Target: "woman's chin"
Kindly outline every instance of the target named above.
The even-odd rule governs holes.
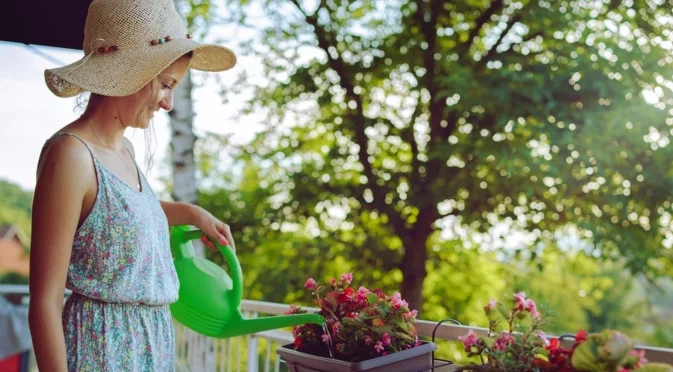
[[[152,118],[153,120],[153,115],[149,115],[145,118],[142,119],[144,120],[139,120],[136,126],[134,126],[138,129],[145,129],[149,128]]]

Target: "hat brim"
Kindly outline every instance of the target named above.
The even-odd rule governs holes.
[[[210,72],[224,71],[232,68],[236,63],[236,55],[229,49],[222,46],[210,44],[201,44],[191,39],[183,38],[153,46],[149,45],[143,48],[125,49],[121,47],[116,51],[106,54],[93,53],[71,64],[58,68],[45,70],[45,81],[49,89],[58,97],[73,97],[86,91],[107,96],[125,96],[130,95],[138,91],[179,58],[190,51],[194,52],[188,68]]]

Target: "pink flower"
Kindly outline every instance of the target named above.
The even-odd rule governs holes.
[[[413,310],[409,312],[403,314],[405,320],[409,318],[413,318],[415,319],[417,315],[417,310]]]
[[[408,303],[404,300],[401,297],[400,293],[396,292],[391,296],[391,298],[392,304],[394,309],[396,310],[403,306],[408,308]]]
[[[515,305],[516,310],[520,311],[524,311],[526,299],[525,298],[525,292],[521,292],[514,294],[514,296],[516,303],[516,307]]]
[[[321,337],[323,342],[325,343],[329,343],[330,337],[329,338],[328,334],[323,334]]]
[[[495,308],[497,304],[495,300],[496,299],[491,298],[486,306],[489,310],[490,310]]]
[[[638,359],[633,367],[637,368],[641,367],[643,365],[648,363],[649,362],[647,358],[645,356],[645,351],[643,350],[632,350],[629,354],[630,357],[637,357]]]
[[[381,337],[381,339],[383,346],[387,346],[390,344],[391,340],[390,335],[389,337],[388,333],[383,333]]]
[[[289,309],[284,312],[285,315],[297,314],[299,309],[298,309],[296,305],[292,304]]]
[[[334,287],[336,286],[336,281],[333,277],[332,279],[331,277],[330,282],[333,288]]]
[[[379,353],[380,353],[384,350],[384,346],[382,345],[381,341],[377,341],[374,347],[375,350]]]
[[[304,286],[304,288],[314,290],[312,289],[316,289],[316,281],[312,278],[308,278],[305,283]]]
[[[366,288],[362,286],[360,286],[356,293],[358,302],[359,301],[363,301],[366,300],[367,297],[366,296],[370,291]]]
[[[364,339],[365,345],[370,345],[372,342],[372,338],[368,335],[366,335]]]
[[[347,283],[345,284],[350,284],[352,281],[353,277],[352,273],[343,273],[342,275],[341,273],[340,279],[341,281]]]
[[[471,330],[468,330],[467,335],[458,337],[459,340],[462,341],[465,347],[465,351],[469,353],[471,346],[476,345],[479,340],[478,335]]]
[[[496,340],[494,345],[494,349],[496,350],[503,351],[507,349],[507,346],[511,345],[514,341],[514,337],[512,335],[508,333],[502,333]]]
[[[540,315],[536,307],[536,305],[534,301],[528,298],[525,302],[525,309],[531,313],[532,317],[536,320],[540,320]]]

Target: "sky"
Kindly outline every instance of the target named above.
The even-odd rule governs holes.
[[[83,51],[40,46],[31,46],[0,41],[0,101],[0,179],[9,180],[27,190],[34,190],[36,164],[42,145],[53,133],[77,118],[81,111],[75,110],[76,102],[75,98],[59,98],[52,94],[45,85],[43,75],[45,69],[52,68],[77,61],[83,56]],[[234,100],[226,105],[222,104],[218,92],[220,88],[214,79],[203,79],[203,72],[193,74],[194,81],[200,84],[193,93],[195,115],[194,130],[198,136],[210,131],[220,134],[231,134],[234,141],[240,143],[250,139],[260,127],[259,122],[260,118],[248,117],[241,123],[230,118],[243,102]],[[161,192],[163,187],[158,178],[164,174],[157,165],[165,159],[170,139],[168,115],[164,112],[156,114],[153,123],[156,135],[156,146],[154,156],[154,166],[148,177],[154,190]],[[244,65],[247,72],[254,74],[259,64],[247,57],[242,57],[239,52],[238,64],[231,70],[219,73],[224,84],[232,84]],[[129,129],[125,134],[133,143],[138,161],[144,170],[145,147],[145,137],[141,130]]]

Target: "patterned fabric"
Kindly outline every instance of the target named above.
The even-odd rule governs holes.
[[[74,292],[65,303],[62,318],[66,344],[69,371],[173,371],[175,341],[173,325],[168,305],[177,300],[179,285],[170,253],[168,224],[160,204],[139,169],[141,191],[134,189],[103,166],[87,146],[93,159],[98,181],[97,197],[90,212],[76,232],[67,278],[66,287]],[[56,135],[70,135],[87,144],[72,133],[60,133]]]

